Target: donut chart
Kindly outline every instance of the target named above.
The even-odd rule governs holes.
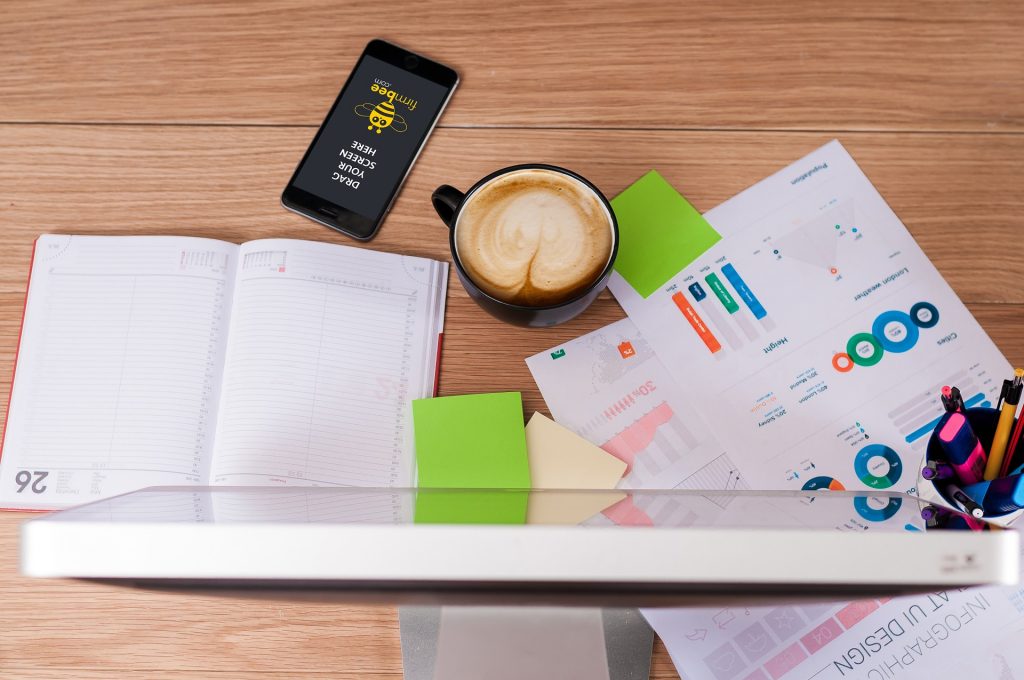
[[[919,302],[911,307],[910,314],[914,324],[921,328],[928,329],[937,325],[939,318],[938,310],[933,304],[926,302]]]
[[[842,483],[832,477],[824,476],[817,476],[804,483],[802,490],[810,490],[814,491],[819,490],[825,490],[841,491],[846,490]]]
[[[866,520],[873,522],[878,522],[885,521],[897,514],[901,507],[903,501],[899,498],[888,498],[886,504],[881,507],[875,507],[869,503],[869,498],[860,496],[854,499],[854,506],[858,514]],[[872,498],[875,502],[880,502],[884,499],[878,498]]]
[[[881,361],[884,351],[882,343],[871,333],[858,333],[851,337],[848,342],[846,348],[846,354],[850,357],[854,364],[867,367],[872,366]]]
[[[901,478],[903,465],[899,455],[891,448],[882,444],[871,444],[861,449],[856,455],[854,461],[854,470],[858,478],[866,485],[875,489],[884,489],[892,487]],[[884,472],[876,474],[879,470],[884,468]],[[885,462],[880,464],[877,459],[881,459]]]
[[[842,353],[838,353],[833,356],[832,363],[833,367],[838,371],[843,373],[848,372],[853,369],[854,363],[851,356],[844,352]]]
[[[919,329],[910,315],[904,312],[890,310],[879,315],[872,324],[872,333],[879,341],[886,352],[901,353],[911,350],[919,340]]]
[[[938,308],[933,304],[923,300],[912,305],[909,312],[897,310],[886,310],[879,314],[872,323],[870,332],[859,332],[850,337],[842,351],[835,353],[832,359],[832,366],[837,372],[847,373],[857,366],[871,367],[879,363],[886,352],[898,354],[912,350],[918,344],[921,329],[930,329],[937,325],[940,317]]]

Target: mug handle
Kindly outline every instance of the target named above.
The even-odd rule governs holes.
[[[450,229],[454,228],[453,218],[465,196],[462,192],[449,185],[442,185],[433,192],[431,198],[434,209],[442,220]]]

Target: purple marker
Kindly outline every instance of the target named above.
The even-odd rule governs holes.
[[[987,456],[982,446],[962,412],[948,412],[939,425],[938,440],[950,465],[953,467],[960,482],[964,484],[973,484],[983,480]]]
[[[944,463],[933,461],[929,461],[922,470],[922,477],[927,480],[938,481],[952,479],[956,476],[956,470],[951,466]]]

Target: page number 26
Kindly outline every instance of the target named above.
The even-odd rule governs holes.
[[[46,491],[47,487],[43,482],[50,473],[46,471],[37,471],[31,472],[28,470],[20,470],[15,476],[15,483],[18,487],[17,493],[22,493],[29,487],[33,493],[40,494]]]

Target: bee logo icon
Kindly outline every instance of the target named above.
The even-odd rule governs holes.
[[[369,103],[360,104],[354,108],[354,112],[358,115],[369,119],[368,131],[376,128],[376,133],[380,134],[382,129],[390,127],[396,132],[405,132],[408,127],[404,118],[396,113],[394,105],[388,101],[383,101],[375,106]]]

